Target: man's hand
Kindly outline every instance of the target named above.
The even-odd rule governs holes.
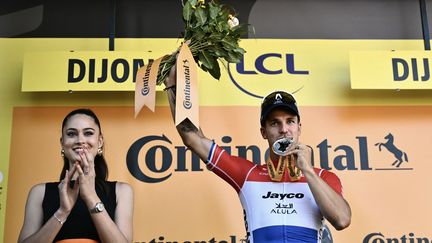
[[[176,84],[176,66],[174,65],[171,69],[169,74],[165,81],[164,82],[166,88],[164,89],[167,90],[175,86]]]
[[[306,145],[298,143],[299,144],[295,144],[292,146],[292,150],[287,154],[291,155],[291,154],[295,155],[297,159],[296,162],[296,166],[304,173],[308,171],[313,172],[313,167],[311,161],[311,157],[312,151],[311,153],[311,148]]]

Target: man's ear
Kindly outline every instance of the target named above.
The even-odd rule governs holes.
[[[266,131],[264,127],[261,127],[260,130],[261,134],[263,138],[263,139],[267,139],[267,136]]]
[[[302,128],[301,130],[302,126],[302,125],[303,124],[299,123],[298,130],[299,136],[301,133]]]

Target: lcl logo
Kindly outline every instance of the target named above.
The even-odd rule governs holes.
[[[245,55],[239,63],[235,64],[235,69],[233,68],[234,64],[228,66],[228,73],[231,80],[241,91],[251,96],[258,98],[262,98],[263,94],[258,94],[258,92],[249,87],[250,80],[259,78],[263,82],[272,82],[270,83],[263,84],[264,87],[270,87],[274,90],[283,88],[285,91],[288,85],[284,84],[282,88],[276,84],[277,81],[280,86],[282,82],[289,82],[287,79],[287,75],[291,77],[304,77],[305,75],[309,75],[309,70],[300,69],[296,67],[295,58],[296,58],[295,54],[289,53],[284,54],[278,53],[264,53],[251,60],[251,58],[245,60]],[[295,84],[293,90],[286,90],[292,93],[294,93],[303,88],[302,84]]]

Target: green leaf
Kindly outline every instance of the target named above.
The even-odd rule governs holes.
[[[225,58],[226,61],[230,63],[238,63],[240,62],[243,55],[238,53],[229,52],[228,55],[229,56]]]
[[[219,21],[216,27],[217,28],[219,32],[227,32],[231,29],[230,28],[227,21]]]
[[[210,17],[212,20],[216,20],[216,19],[218,15],[221,10],[219,6],[216,5],[212,2],[210,2],[209,5],[209,9]]]
[[[244,54],[245,52],[246,51],[242,48],[240,47],[236,47],[238,48],[233,49],[233,51],[240,54]]]
[[[189,22],[191,18],[193,11],[192,6],[190,2],[191,1],[187,1],[184,6],[183,9],[183,19],[187,22]]]
[[[198,0],[188,0],[188,2],[192,5],[190,6],[195,6],[196,5]]]
[[[200,51],[202,52],[199,52],[199,59],[202,64],[209,69],[212,69],[213,67],[213,62],[212,58],[210,54],[204,51]]]
[[[248,25],[242,24],[240,24],[236,26],[231,29],[232,33],[232,35],[237,36],[238,38],[243,35],[248,33]]]
[[[205,24],[207,20],[207,16],[205,12],[205,9],[201,8],[202,7],[197,7],[197,8],[194,13],[195,16],[197,20],[197,23],[200,27],[201,26]]]
[[[228,52],[226,51],[222,48],[216,48],[214,51],[216,56],[221,57],[226,57],[228,56]]]
[[[221,75],[220,71],[219,62],[218,64],[216,60],[216,64],[212,67],[214,68],[208,70],[208,71],[215,79],[219,80]]]
[[[196,30],[193,34],[192,38],[196,40],[203,40],[205,36],[204,30],[203,32],[201,29],[197,29],[199,30]]]
[[[201,30],[206,33],[212,33],[213,31],[213,27],[212,29],[209,25],[205,25],[201,27]]]
[[[234,39],[229,36],[227,36],[221,40],[221,42],[225,50],[230,51],[238,47],[237,46],[237,45]]]
[[[211,39],[211,41],[217,42],[221,40],[223,37],[224,36],[220,33],[214,31],[210,34],[209,39]]]

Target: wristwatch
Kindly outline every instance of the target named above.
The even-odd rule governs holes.
[[[95,213],[99,213],[104,211],[104,204],[101,202],[97,202],[93,208],[89,209],[90,213],[94,214]]]

